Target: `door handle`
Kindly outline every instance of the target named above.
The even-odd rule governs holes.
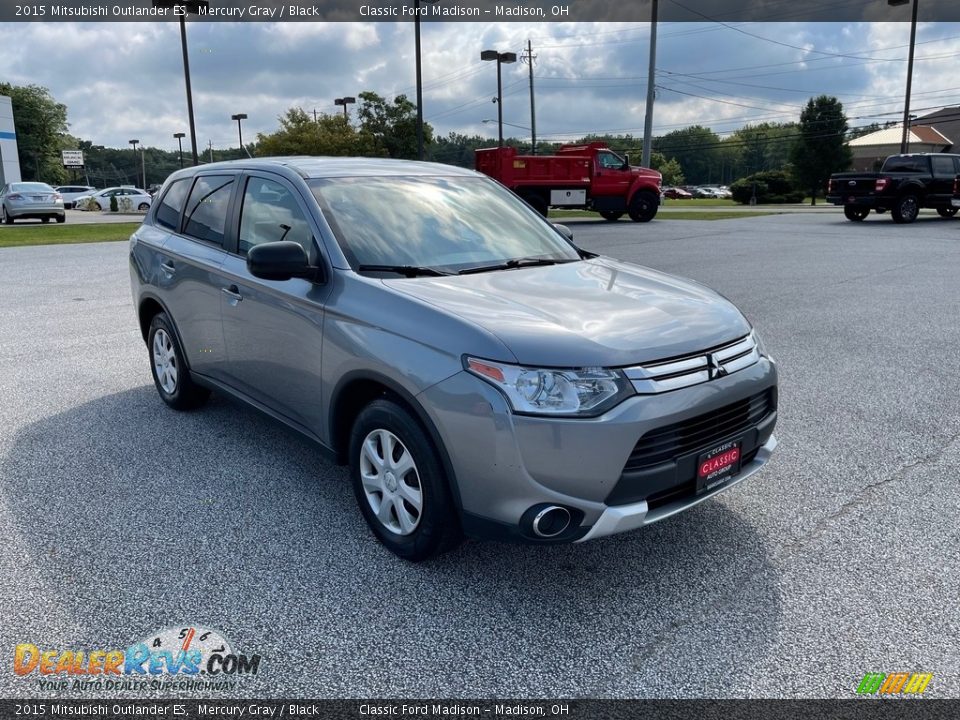
[[[243,300],[243,296],[240,294],[239,289],[236,285],[232,285],[228,287],[222,288],[222,292],[233,300],[238,302]]]
[[[165,272],[171,275],[175,273],[176,269],[173,263],[168,260],[161,263],[161,269]]]

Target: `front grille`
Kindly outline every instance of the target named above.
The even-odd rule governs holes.
[[[624,473],[642,470],[699,451],[706,451],[721,441],[732,438],[754,427],[774,409],[773,390],[768,390],[748,398],[696,417],[670,425],[655,429],[643,435],[637,443],[624,468]]]
[[[625,368],[624,372],[631,381],[636,392],[640,394],[656,394],[693,386],[735,373],[759,362],[760,353],[755,337],[753,333],[725,345],[690,355]]]

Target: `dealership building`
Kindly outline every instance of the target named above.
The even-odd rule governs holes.
[[[21,178],[11,98],[4,96],[0,96],[0,186],[13,182],[19,182]]]

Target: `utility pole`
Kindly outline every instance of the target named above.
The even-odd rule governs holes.
[[[532,43],[528,38],[528,43],[527,54],[521,57],[522,61],[528,63],[529,67],[529,81],[530,97],[532,145],[531,155],[536,155],[536,148],[537,144],[536,135],[536,117],[535,108],[534,75],[533,68],[534,60],[538,57],[532,54]]]
[[[208,140],[209,155],[210,159],[210,163],[214,163],[213,147],[212,140]]]
[[[658,0],[652,0],[651,7],[650,38],[648,77],[642,155],[641,166],[650,168],[650,162],[652,143],[653,112],[655,95],[656,44],[657,32]]]
[[[315,124],[318,121],[317,109],[313,109],[313,115]]]

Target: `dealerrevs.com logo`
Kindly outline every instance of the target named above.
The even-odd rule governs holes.
[[[262,659],[260,655],[236,652],[232,643],[218,631],[196,626],[186,626],[158,631],[124,649],[102,649],[96,648],[74,649],[43,648],[31,643],[19,643],[14,650],[13,669],[15,674],[25,678],[36,678],[40,690],[176,690],[229,691],[238,688],[240,677],[259,674]]]

